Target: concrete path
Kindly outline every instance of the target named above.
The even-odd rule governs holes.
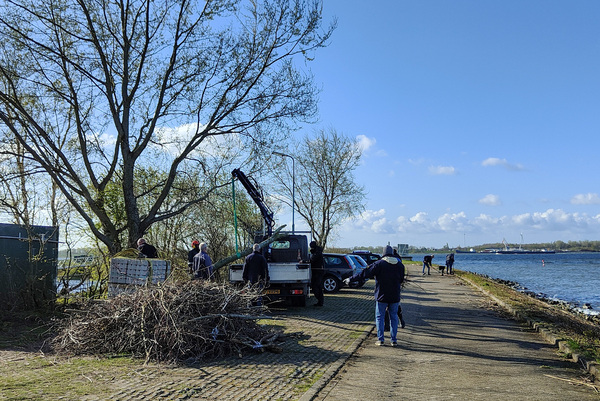
[[[412,266],[410,281],[404,292],[402,303],[407,327],[399,330],[399,347],[392,349],[386,332],[386,346],[376,346],[374,332],[329,383],[314,396],[305,395],[304,399],[328,401],[345,400],[595,400],[600,400],[599,394],[590,386],[583,384],[582,372],[577,365],[564,359],[536,333],[510,320],[502,318],[498,312],[491,310],[489,300],[454,276],[441,276],[437,273],[422,277]]]

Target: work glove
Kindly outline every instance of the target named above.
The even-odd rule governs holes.
[[[343,281],[345,285],[349,285],[349,284],[351,280],[350,278],[347,278],[343,280]]]

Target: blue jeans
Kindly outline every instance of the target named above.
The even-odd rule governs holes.
[[[377,332],[377,336],[379,341],[384,342],[385,313],[386,309],[388,309],[390,318],[390,332],[391,342],[397,342],[397,332],[399,320],[398,313],[399,302],[394,303],[376,302],[375,309],[376,324]]]
[[[429,275],[430,273],[430,268],[431,266],[429,264],[425,263],[423,263],[423,274],[425,274],[425,268],[427,268],[427,271]]]

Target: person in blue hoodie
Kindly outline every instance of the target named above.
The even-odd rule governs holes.
[[[391,346],[397,346],[397,334],[399,318],[398,314],[401,286],[404,280],[405,274],[405,268],[401,261],[393,255],[393,249],[389,244],[383,248],[383,257],[378,261],[358,274],[344,280],[345,284],[370,278],[375,278],[375,289],[374,293],[375,301],[375,315],[378,340],[375,344],[380,346],[384,345],[385,313],[388,309],[390,317],[390,328]]]

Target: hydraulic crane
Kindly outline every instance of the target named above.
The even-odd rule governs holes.
[[[243,172],[239,169],[234,169],[232,172],[232,176],[240,181],[248,193],[255,203],[259,208],[264,220],[267,231],[267,237],[271,237],[273,231],[273,227],[275,223],[274,218],[274,214],[266,204],[265,205],[264,199],[261,193],[257,188]]]

